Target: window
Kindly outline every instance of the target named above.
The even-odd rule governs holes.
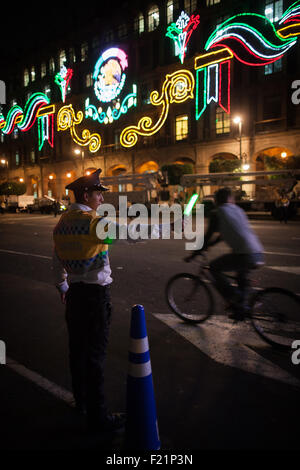
[[[221,0],[206,0],[206,5],[208,6],[212,6],[221,2]]]
[[[264,70],[264,75],[267,75],[275,73],[282,71],[282,58],[281,58],[276,61],[270,64],[265,65]]]
[[[167,3],[166,11],[167,15],[167,24],[173,22],[173,18],[174,10],[173,0],[168,0]]]
[[[50,100],[51,98],[51,89],[48,83],[47,85],[45,85],[44,89],[44,93]]]
[[[81,61],[83,62],[87,60],[88,54],[88,46],[87,42],[84,42],[81,46]]]
[[[272,22],[276,22],[282,17],[283,11],[283,0],[277,0],[273,1],[271,0],[267,0],[265,4],[265,16]]]
[[[176,141],[184,140],[187,138],[188,134],[188,116],[186,115],[176,116],[175,127],[175,135]]]
[[[31,81],[34,82],[35,80],[35,68],[33,65],[31,68],[31,74],[30,72],[31,77]]]
[[[144,83],[140,88],[141,92],[141,100],[142,104],[150,104],[150,86],[148,83]]]
[[[121,23],[123,24],[119,25],[118,30],[118,36],[119,38],[123,38],[127,36],[127,27],[125,23]]]
[[[35,150],[31,150],[30,155],[30,159],[31,163],[35,163],[36,159],[35,154]]]
[[[87,74],[86,77],[85,83],[87,88],[91,87],[93,83],[93,79],[92,78],[93,74],[91,73],[89,74]]]
[[[17,139],[18,137],[18,128],[16,128],[18,127],[14,128],[13,133],[13,139]]]
[[[229,133],[230,131],[230,117],[221,107],[217,107],[216,110],[216,134],[222,134]]]
[[[20,159],[19,152],[16,152],[15,157],[15,162],[16,166],[19,166],[20,164]]]
[[[144,32],[145,28],[144,21],[144,17],[142,13],[141,13],[135,18],[134,25],[134,29],[135,33],[142,34]]]
[[[61,68],[64,64],[66,61],[66,54],[64,50],[61,50],[59,56],[59,68]]]
[[[55,71],[55,62],[53,58],[50,58],[49,63],[49,72],[53,74]]]
[[[46,63],[43,62],[41,65],[41,78],[44,78],[46,75]]]
[[[107,30],[104,35],[104,42],[109,43],[107,42],[112,42],[114,38],[113,31],[111,30]]]
[[[23,80],[25,88],[27,85],[28,87],[29,81],[29,74],[28,69],[25,69],[24,71]]]
[[[75,50],[72,46],[69,50],[69,59],[71,64],[75,63],[76,61],[76,57]]]
[[[100,41],[98,37],[94,37],[92,43],[92,48],[94,49],[98,49],[100,46]]]
[[[153,31],[158,27],[159,23],[159,10],[157,6],[155,5],[154,5],[149,9],[148,14],[148,28],[149,32]]]
[[[195,12],[195,11],[197,8],[197,0],[184,0],[184,9],[186,13],[190,15]]]

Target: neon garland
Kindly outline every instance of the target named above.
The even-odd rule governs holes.
[[[55,75],[55,82],[60,88],[63,103],[64,102],[65,102],[67,90],[70,81],[73,75],[73,70],[69,68],[68,70],[64,65],[60,68],[60,72]]]
[[[138,135],[146,136],[150,136],[158,132],[165,122],[169,112],[170,103],[181,103],[189,99],[194,97],[193,92],[195,84],[193,74],[187,70],[179,70],[167,75],[162,87],[162,93],[159,95],[158,91],[152,91],[150,97],[151,105],[158,106],[162,105],[162,110],[159,118],[156,124],[152,125],[152,118],[148,116],[145,116],[140,119],[137,126],[129,126],[123,130],[120,136],[120,142],[123,147],[132,147],[138,142]]]
[[[91,134],[87,128],[82,131],[82,137],[79,137],[76,132],[75,127],[82,122],[83,118],[83,111],[78,111],[75,117],[75,112],[71,104],[70,105],[66,105],[61,108],[60,109],[57,116],[57,131],[65,131],[69,129],[72,138],[74,142],[81,146],[89,146],[89,151],[93,153],[99,149],[101,145],[101,138],[99,134]]]
[[[227,20],[215,30],[206,42],[205,49],[208,50],[213,47],[220,46],[227,47],[239,61],[248,65],[266,65],[280,58],[295,44],[295,40],[287,40],[280,37],[271,21],[261,15],[247,13],[243,13],[235,16]],[[265,33],[263,34],[258,30],[254,22],[258,24],[258,28]]]
[[[166,36],[173,40],[175,45],[175,54],[179,56],[181,63],[183,64],[188,43],[193,32],[196,29],[200,22],[200,15],[194,16],[189,17],[186,13],[182,11],[176,23],[172,23],[168,26]]]
[[[86,99],[85,104],[85,118],[91,118],[95,121],[97,120],[101,124],[106,124],[111,123],[120,118],[120,116],[126,114],[128,110],[132,107],[136,107],[137,103],[137,86],[133,85],[132,93],[129,93],[123,100],[121,104],[119,100],[116,102],[113,108],[110,105],[107,109],[106,112],[100,107],[97,109],[94,105],[90,104],[89,98]]]
[[[121,49],[115,48],[110,48],[101,55],[96,64],[93,75],[94,83],[94,89],[96,96],[100,102],[109,102],[116,98],[120,93],[124,86],[126,78],[125,69],[128,67],[127,56]]]

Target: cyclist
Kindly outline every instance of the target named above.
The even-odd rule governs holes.
[[[190,256],[185,259],[189,261],[196,256],[209,247],[217,243],[223,239],[231,248],[231,252],[213,260],[210,264],[210,269],[217,288],[224,298],[229,301],[232,313],[229,317],[235,320],[243,320],[247,311],[247,298],[249,290],[249,270],[264,264],[263,246],[251,227],[244,211],[236,205],[230,188],[221,188],[215,195],[216,209],[211,212],[210,220],[208,228],[204,238],[204,243],[202,249],[196,251]],[[226,274],[228,272],[237,272],[237,277],[238,287],[232,286]],[[219,233],[219,236],[211,243],[214,233]]]

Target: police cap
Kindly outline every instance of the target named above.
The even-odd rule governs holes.
[[[82,193],[86,191],[92,191],[90,190],[101,191],[106,191],[110,189],[106,187],[101,184],[99,177],[99,175],[102,171],[103,170],[99,168],[94,172],[89,175],[81,177],[77,179],[71,183],[66,186],[66,189],[72,190],[76,193]]]

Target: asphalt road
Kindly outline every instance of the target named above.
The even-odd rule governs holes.
[[[129,335],[131,309],[134,304],[142,304],[145,309],[160,436],[163,450],[171,450],[180,453],[214,449],[233,450],[245,449],[282,450],[298,449],[300,365],[293,365],[289,354],[275,351],[260,340],[248,324],[235,325],[224,316],[222,299],[218,298],[218,308],[210,324],[194,327],[183,324],[171,315],[164,298],[164,287],[169,277],[178,271],[195,271],[195,266],[182,263],[185,253],[183,240],[152,240],[135,244],[117,243],[110,248],[110,259],[113,272],[112,298],[114,308],[106,370],[106,389],[109,405],[113,411],[125,410]],[[83,434],[83,424],[68,404],[71,389],[68,365],[67,336],[64,318],[64,307],[52,282],[51,262],[52,248],[52,231],[57,220],[52,216],[12,214],[0,216],[0,292],[1,298],[0,339],[6,343],[7,365],[0,365],[0,414],[1,420],[0,449],[35,450],[121,449],[122,443],[91,440]],[[300,223],[295,221],[285,225],[269,220],[254,220],[250,222],[264,243],[267,265],[255,273],[255,281],[258,288],[276,285],[288,288],[300,294]],[[227,249],[221,243],[208,254],[212,258]]]

